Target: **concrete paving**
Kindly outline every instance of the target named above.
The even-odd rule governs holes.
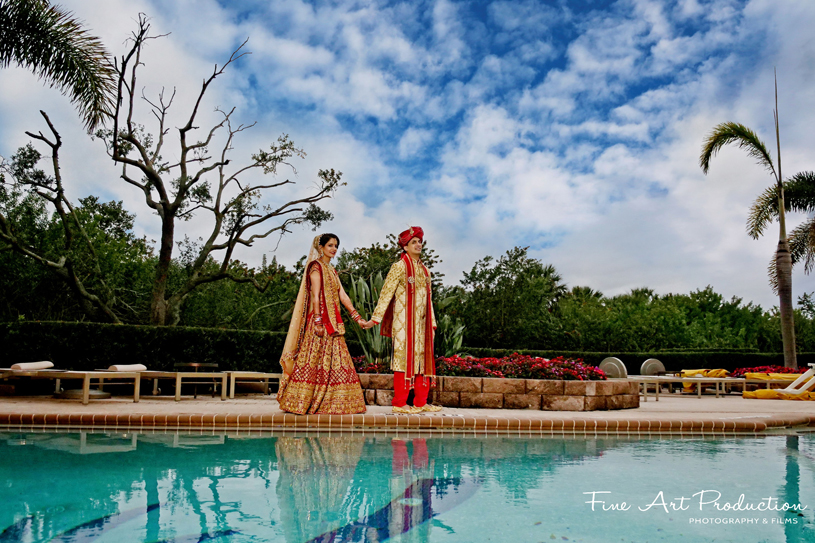
[[[395,428],[402,430],[473,430],[614,433],[636,432],[683,433],[722,433],[806,431],[811,425],[815,431],[815,402],[744,399],[735,394],[717,398],[709,394],[699,399],[694,395],[663,394],[657,402],[652,396],[634,409],[582,412],[488,409],[445,408],[440,414],[392,415],[389,406],[369,406],[365,415],[291,415],[281,411],[273,395],[251,394],[224,401],[206,396],[184,397],[179,402],[170,397],[143,396],[138,404],[125,397],[95,400],[86,405],[76,400],[65,400],[48,397],[0,397],[0,426],[7,428],[22,426],[137,426],[229,428],[238,427],[275,428],[352,429]]]

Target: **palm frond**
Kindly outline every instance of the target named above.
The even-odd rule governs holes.
[[[797,227],[791,233],[789,239],[790,251],[793,265],[799,262],[804,262],[805,269],[805,273],[810,273],[815,265],[815,217],[810,217],[808,220]]]
[[[815,172],[805,171],[796,174],[784,182],[785,206],[787,210],[802,212],[815,212]]]
[[[722,147],[731,143],[737,144],[739,148],[746,150],[748,154],[764,167],[777,179],[776,171],[771,157],[765,145],[752,130],[742,124],[731,122],[725,122],[716,126],[704,141],[700,161],[700,166],[705,174],[709,172],[710,161]]]
[[[71,101],[79,110],[86,128],[90,131],[104,123],[111,113],[115,94],[115,72],[108,55],[98,38],[91,36],[71,14],[56,6],[52,6],[45,0],[0,0],[0,69],[14,63],[32,71],[40,78],[70,97]]]
[[[786,211],[809,212],[815,212],[815,172],[800,172],[783,183]],[[747,232],[754,239],[760,237],[768,225],[778,217],[778,193],[777,186],[773,185],[765,190],[754,202],[751,207],[747,222]]]
[[[763,191],[761,195],[755,200],[751,207],[747,222],[747,229],[748,233],[753,239],[757,239],[763,234],[764,230],[769,224],[773,222],[778,215],[778,194],[777,185],[772,185]]]
[[[790,234],[788,238],[789,248],[793,267],[800,262],[804,262],[805,269],[805,273],[809,274],[815,267],[815,217],[810,217],[807,221],[795,228]],[[776,259],[776,255],[774,254],[768,266],[768,277],[770,285],[774,293],[778,295],[778,285]]]

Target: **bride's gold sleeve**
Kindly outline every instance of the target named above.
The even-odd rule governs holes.
[[[383,318],[392,298],[393,298],[400,283],[404,280],[405,274],[405,266],[404,261],[400,260],[392,265],[386,278],[375,309],[371,319],[377,323],[381,323]]]

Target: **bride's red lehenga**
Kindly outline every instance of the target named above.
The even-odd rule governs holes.
[[[277,397],[281,410],[298,414],[353,414],[365,412],[366,408],[362,389],[344,339],[345,327],[340,315],[340,302],[339,298],[340,282],[337,272],[330,264],[326,265],[316,260],[308,263],[295,310],[281,361],[284,368],[293,360],[293,368],[290,375],[282,377]],[[315,334],[315,325],[312,312],[310,275],[316,268],[322,277],[319,306],[325,332],[322,337]]]

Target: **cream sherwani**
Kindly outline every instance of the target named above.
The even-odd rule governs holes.
[[[406,267],[405,262],[400,260],[392,265],[385,281],[376,307],[371,319],[377,323],[381,323],[392,299],[394,300],[392,335],[394,353],[391,364],[392,372],[407,372],[407,318]],[[415,315],[413,336],[414,340],[413,373],[418,374],[424,374],[426,318],[431,318],[432,327],[436,327],[435,317],[432,304],[428,304],[428,298],[426,286],[429,279],[425,276],[424,267],[419,261],[414,260],[415,278]]]

